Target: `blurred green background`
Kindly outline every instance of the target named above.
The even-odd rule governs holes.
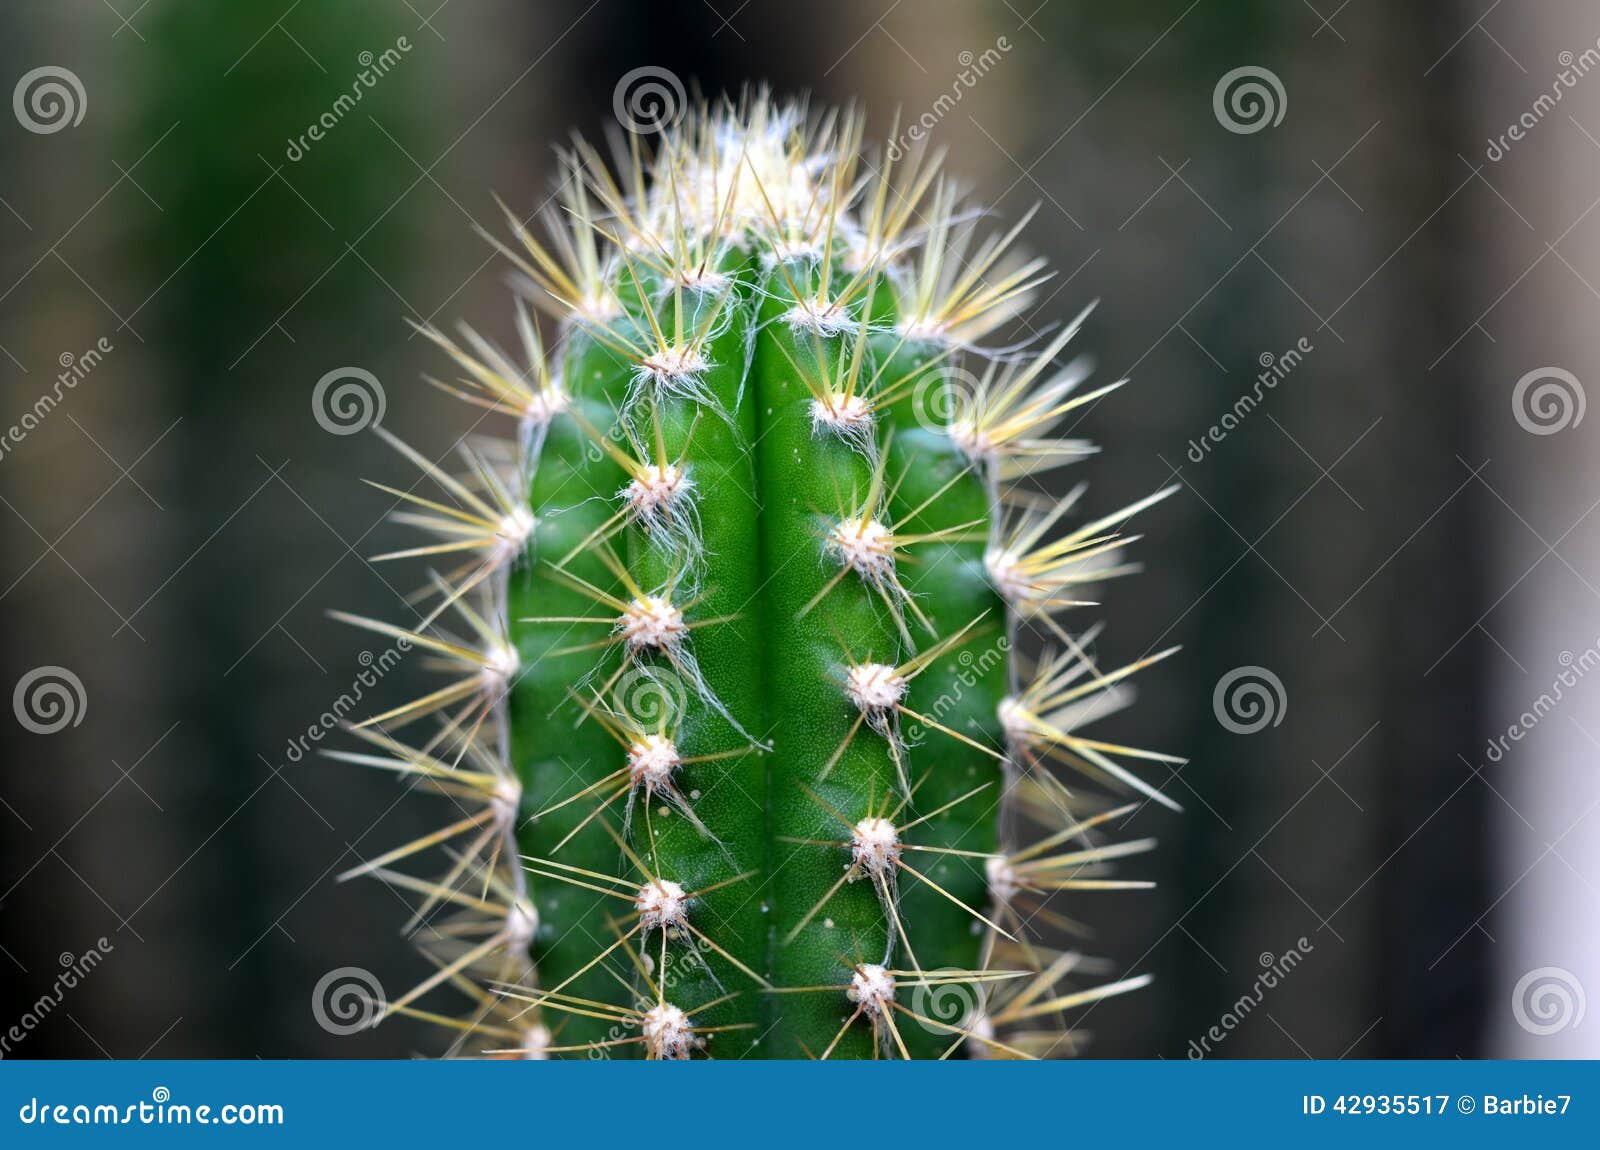
[[[1250,991],[1263,960],[1307,942],[1308,958],[1212,1046],[1222,1058],[1594,1053],[1597,1028],[1526,1026],[1526,976],[1554,968],[1578,988],[1599,985],[1600,819],[1599,716],[1583,684],[1500,760],[1484,752],[1599,634],[1600,539],[1586,519],[1600,490],[1582,419],[1532,431],[1514,407],[1519,378],[1558,367],[1581,382],[1595,365],[1600,79],[1578,80],[1497,160],[1491,145],[1600,35],[1592,5],[1222,2],[618,0],[9,0],[0,16],[0,67],[15,115],[0,117],[0,423],[33,410],[69,364],[92,366],[0,460],[0,600],[7,689],[40,665],[67,668],[83,683],[81,722],[49,735],[5,723],[0,819],[0,1029],[50,990],[61,962],[107,938],[111,954],[7,1056],[396,1057],[439,1049],[438,1036],[405,1019],[347,1037],[318,1026],[310,999],[328,971],[356,965],[396,992],[427,970],[396,933],[409,912],[400,892],[335,874],[428,828],[431,811],[385,779],[290,753],[290,741],[351,685],[371,644],[323,617],[330,606],[396,616],[414,574],[367,563],[399,538],[362,476],[392,481],[404,468],[372,435],[334,436],[314,419],[311,390],[331,370],[358,366],[382,381],[388,427],[440,453],[467,419],[419,381],[439,364],[406,321],[510,330],[504,267],[472,228],[501,229],[495,194],[526,216],[548,196],[553,144],[615,129],[614,90],[626,71],[652,64],[713,95],[754,83],[868,107],[872,133],[936,112],[931,137],[1005,220],[1040,202],[1026,241],[1057,267],[1040,315],[1057,321],[1100,299],[1084,341],[1103,379],[1134,379],[1078,427],[1105,450],[1063,480],[1092,482],[1087,507],[1104,512],[1177,478],[1185,491],[1141,521],[1143,575],[1105,589],[1106,657],[1118,662],[1178,642],[1185,653],[1143,678],[1138,705],[1103,729],[1192,760],[1163,783],[1187,814],[1143,809],[1128,831],[1160,836],[1161,851],[1131,868],[1159,889],[1074,902],[1111,974],[1154,972],[1151,990],[1096,1006],[1082,1021],[1099,1057],[1182,1057]],[[1282,686],[1271,723],[1247,735],[1220,721],[1212,693],[1235,668],[1266,669]],[[1201,441],[1289,348],[1301,358],[1219,443]],[[1270,72],[1267,121],[1218,101],[1236,68]],[[25,103],[38,67],[67,70],[65,118]],[[376,60],[383,74],[317,141],[300,139]],[[991,48],[993,65],[968,84],[957,78]],[[380,688],[395,700],[415,684],[404,671]]]

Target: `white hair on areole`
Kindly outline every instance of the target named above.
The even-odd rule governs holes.
[[[861,964],[854,969],[846,996],[850,1001],[858,1004],[865,1015],[875,1019],[885,1015],[894,999],[896,988],[896,982],[893,976],[884,966],[877,964]]]
[[[847,443],[859,454],[871,460],[875,453],[875,413],[870,402],[860,395],[829,391],[825,396],[811,399],[809,408],[814,436],[831,433]]]
[[[630,602],[615,627],[629,650],[650,649],[660,651],[675,650],[683,641],[689,631],[681,611],[665,596],[645,595]]]
[[[893,667],[879,663],[867,663],[849,668],[846,677],[845,691],[852,703],[865,715],[874,728],[882,733],[888,728],[896,707],[904,700],[909,689],[909,681]]]
[[[821,299],[803,299],[798,301],[782,317],[791,329],[803,329],[815,332],[826,339],[857,330],[858,322],[842,304]]]
[[[630,785],[637,787],[641,785],[652,791],[663,789],[670,784],[673,774],[683,762],[675,743],[664,735],[649,734],[630,744],[627,755]]]
[[[507,643],[494,643],[482,652],[483,662],[480,677],[484,692],[496,697],[502,694],[520,666],[520,659],[515,648]]]
[[[864,517],[846,517],[835,524],[828,534],[826,544],[829,551],[866,581],[874,585],[892,584],[895,567],[895,545],[890,528],[875,519]]]
[[[702,1046],[705,1042],[693,1033],[691,1020],[683,1010],[669,1003],[662,1003],[648,1009],[642,1016],[640,1025],[646,1051],[650,1057],[665,1060],[683,1060],[688,1058],[692,1050]]]
[[[874,875],[883,875],[891,873],[901,857],[902,845],[898,829],[890,820],[880,817],[867,817],[858,821],[853,828],[851,850],[855,865]]]
[[[670,880],[658,878],[641,885],[635,895],[634,906],[640,917],[640,927],[646,934],[659,929],[681,929],[686,925],[688,897],[681,885]]]

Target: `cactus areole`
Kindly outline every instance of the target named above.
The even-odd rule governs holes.
[[[443,796],[444,826],[357,867],[419,897],[411,932],[433,963],[428,977],[385,1009],[439,1023],[454,1055],[540,1058],[1034,1058],[1073,1052],[1072,1008],[1143,985],[1142,977],[1095,983],[1095,964],[1061,945],[1065,897],[1148,884],[1107,877],[1111,862],[1152,846],[1107,837],[1139,803],[1174,804],[1143,776],[1181,760],[1098,740],[1080,728],[1126,701],[1125,678],[1157,657],[1106,670],[1066,619],[1088,585],[1122,572],[1120,524],[1165,493],[1088,522],[1038,478],[1090,451],[1063,428],[1117,385],[1086,388],[1080,363],[1059,361],[1083,321],[1011,331],[1003,355],[987,341],[1019,319],[1048,273],[961,197],[928,151],[897,160],[863,142],[862,119],[758,96],[688,109],[674,128],[628,141],[611,161],[581,142],[562,158],[557,209],[526,223],[512,215],[504,244],[525,300],[516,307],[517,355],[463,326],[458,336],[425,330],[448,362],[431,380],[473,407],[462,475],[379,430],[432,485],[384,485],[400,519],[429,538],[383,558],[423,564],[428,584],[403,622],[341,616],[419,652],[442,686],[350,728],[362,746],[332,756],[396,772]]]

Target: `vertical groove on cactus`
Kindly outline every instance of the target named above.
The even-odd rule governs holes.
[[[437,487],[435,495],[379,485],[434,542],[378,557],[436,562],[414,627],[339,616],[424,651],[450,678],[442,688],[351,728],[378,752],[334,752],[334,757],[399,773],[451,801],[444,827],[357,867],[423,898],[410,929],[437,969],[387,1008],[449,1027],[452,1053],[555,1057],[1043,1057],[1076,1051],[1070,1010],[1138,987],[1143,977],[1084,987],[1096,963],[1039,939],[1040,924],[1071,930],[1057,895],[1147,885],[1108,877],[1109,864],[1153,845],[1108,841],[1105,832],[1136,809],[1117,792],[1176,806],[1126,763],[1182,761],[1088,737],[1080,728],[1126,701],[1125,679],[1162,655],[1108,673],[1061,620],[1086,585],[1126,571],[1117,526],[1166,492],[1068,532],[1060,526],[1078,499],[1048,500],[1030,480],[1089,451],[1056,428],[1119,385],[1079,392],[1082,370],[1054,366],[1083,317],[1034,350],[985,351],[982,341],[1021,313],[1044,274],[1010,252],[1019,227],[979,239],[978,220],[924,154],[899,167],[862,147],[861,120],[758,96],[696,110],[646,151],[635,136],[613,166],[582,142],[564,161],[558,213],[499,247],[521,273],[520,289],[562,329],[559,356],[547,356],[537,323],[519,307],[520,360],[465,328],[460,342],[429,330],[459,375],[436,385],[517,429],[509,446],[469,445],[462,479],[382,432]],[[449,989],[469,998],[465,1017],[423,1008],[420,1000]],[[441,851],[443,878],[410,878],[395,865]],[[1044,637],[1047,652],[1031,667],[1017,650],[1023,632]],[[1094,780],[1095,794],[1068,787],[1063,770]]]

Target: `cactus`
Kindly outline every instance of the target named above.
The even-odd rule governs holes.
[[[1112,861],[1151,847],[1105,835],[1143,800],[1176,806],[1129,765],[1181,761],[1092,738],[1082,726],[1127,700],[1126,678],[1163,655],[1104,671],[1092,656],[1093,630],[1071,633],[1061,621],[1086,586],[1122,572],[1120,524],[1168,492],[1066,531],[1081,491],[1047,500],[1037,477],[1090,451],[1060,428],[1119,384],[1083,390],[1083,363],[1056,364],[1084,321],[998,352],[984,341],[1022,315],[1046,273],[1012,251],[1018,229],[993,234],[941,172],[941,155],[868,151],[858,115],[813,114],[763,95],[695,109],[647,146],[636,133],[610,163],[582,141],[563,157],[555,210],[493,242],[515,267],[517,357],[465,326],[457,337],[426,329],[453,369],[435,384],[517,433],[509,443],[466,441],[464,478],[378,429],[436,490],[381,485],[430,542],[382,557],[436,565],[410,626],[340,616],[422,652],[449,677],[440,689],[349,728],[367,746],[332,757],[392,771],[451,800],[446,826],[357,867],[422,898],[410,928],[437,969],[385,1010],[434,1020],[455,1034],[450,1053],[562,1057],[1044,1057],[1076,1049],[1071,1008],[1144,985],[1142,976],[1089,986],[1096,963],[1037,937],[1076,929],[1052,904],[1056,894],[1148,886],[1106,876]],[[424,1010],[421,999],[447,985],[472,1000],[465,1017]],[[444,876],[421,881],[396,867],[442,851]],[[530,302],[561,335],[548,349]],[[1046,640],[1038,660],[1023,657],[1025,635]]]

